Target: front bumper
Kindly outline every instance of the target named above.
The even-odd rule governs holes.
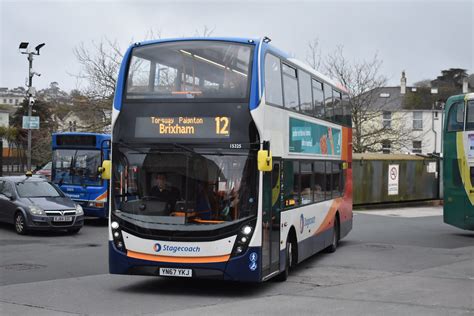
[[[39,216],[29,215],[27,221],[27,225],[28,229],[35,230],[55,230],[74,229],[83,227],[84,223],[84,216],[82,215],[77,216],[73,214],[73,220],[68,222],[55,222],[53,216]]]
[[[261,282],[260,262],[258,262],[256,268],[254,265],[250,270],[250,263],[249,254],[256,252],[260,259],[260,248],[255,247],[251,247],[242,255],[230,258],[228,262],[204,263],[178,263],[158,262],[132,258],[117,249],[112,241],[109,241],[109,272],[112,274],[123,274],[142,275],[159,276],[159,268],[184,268],[193,270],[193,278],[227,280],[245,282]]]

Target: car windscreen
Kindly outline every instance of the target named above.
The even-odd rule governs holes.
[[[33,181],[27,182],[20,182],[16,184],[17,191],[20,197],[24,198],[41,197],[57,197],[62,196],[58,190],[51,184],[47,182]]]

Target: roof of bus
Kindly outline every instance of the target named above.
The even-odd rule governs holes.
[[[136,46],[154,44],[167,42],[190,41],[221,41],[241,43],[248,44],[255,44],[261,41],[260,39],[250,38],[244,38],[222,37],[184,37],[182,38],[171,38],[152,40],[144,41],[133,44],[132,46]]]
[[[54,136],[61,135],[75,135],[84,136],[89,135],[98,136],[106,138],[109,137],[110,139],[110,134],[101,133],[85,132],[57,132],[59,133],[55,133],[51,134]]]
[[[446,114],[447,113],[450,111],[451,106],[455,103],[459,101],[463,101],[465,99],[474,99],[474,93],[471,93],[467,94],[460,94],[451,96],[447,99],[444,110]]]
[[[154,44],[161,43],[184,41],[218,41],[233,42],[245,44],[249,44],[256,45],[263,41],[268,47],[272,51],[276,53],[281,57],[296,65],[304,70],[321,79],[327,83],[340,90],[345,93],[348,93],[348,90],[341,84],[332,79],[325,75],[317,71],[313,68],[300,60],[293,58],[287,53],[283,51],[271,44],[265,41],[261,38],[254,38],[220,37],[186,37],[182,38],[172,38],[153,40],[144,41],[133,44],[132,46],[137,46]]]

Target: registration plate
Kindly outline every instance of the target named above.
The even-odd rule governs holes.
[[[72,221],[72,216],[55,216],[53,219],[53,221],[58,222],[65,222]]]
[[[192,269],[171,268],[160,268],[159,271],[159,275],[162,276],[185,277],[192,277]]]

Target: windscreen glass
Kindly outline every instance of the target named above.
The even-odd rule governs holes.
[[[141,46],[133,49],[132,56],[129,66],[126,88],[126,99],[223,99],[242,100],[248,98],[249,84],[249,70],[253,46],[242,44],[214,41],[181,41],[179,42],[165,43]]]
[[[16,183],[16,186],[19,196],[24,198],[29,197],[31,198],[36,197],[57,197],[61,196],[58,190],[51,184],[47,182],[36,182],[30,181],[32,182],[22,182]]]
[[[172,149],[154,148],[134,148],[114,145],[113,182],[114,192],[114,211],[143,222],[158,224],[191,225],[214,224],[234,221],[255,215],[257,210],[257,170],[255,154],[248,151],[216,154],[216,150],[209,151],[190,148],[176,148]]]
[[[87,150],[65,149],[54,150],[53,157],[53,163],[54,175],[53,182],[60,185],[65,184],[98,186],[102,183],[98,173],[98,168],[101,164],[101,155],[99,150]]]

